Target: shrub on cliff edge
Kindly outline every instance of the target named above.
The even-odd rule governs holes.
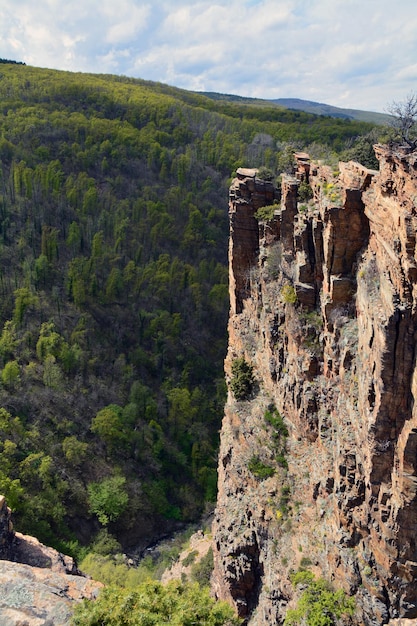
[[[241,357],[234,360],[231,368],[232,374],[232,378],[230,382],[230,387],[236,400],[247,400],[253,389],[254,382],[253,368],[250,364],[246,362],[244,358]]]

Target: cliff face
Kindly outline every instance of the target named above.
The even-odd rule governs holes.
[[[417,285],[417,156],[376,145],[380,171],[370,171],[356,163],[341,164],[338,173],[325,166],[309,166],[304,155],[299,155],[299,178],[284,178],[281,202],[269,220],[259,221],[253,216],[259,206],[272,204],[277,195],[269,183],[258,182],[254,171],[240,170],[230,189],[230,291],[229,348],[225,366],[227,381],[233,380],[232,367],[240,357],[252,366],[256,381],[249,399],[236,400],[230,389],[222,428],[219,464],[219,493],[214,526],[215,568],[212,587],[219,598],[231,600],[250,624],[280,624],[295,595],[288,576],[290,571],[305,566],[356,597],[355,624],[384,624],[395,618],[417,618],[417,408],[417,370],[415,357]],[[306,187],[299,179],[307,179],[313,193],[313,200],[299,200]]]

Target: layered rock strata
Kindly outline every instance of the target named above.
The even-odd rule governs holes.
[[[258,178],[255,171],[241,170],[230,189],[230,289],[229,348],[225,364],[226,378],[230,384],[233,363],[242,358],[252,366],[256,381],[249,398],[236,401],[230,389],[222,428],[219,464],[219,494],[213,531],[215,562],[213,589],[217,597],[231,601],[249,624],[280,624],[296,594],[289,580],[289,572],[306,567],[356,598],[354,624],[379,625],[394,619],[405,621],[417,618],[417,410],[415,406],[417,375],[415,348],[417,325],[417,155],[384,146],[375,146],[381,169],[373,172],[356,163],[340,164],[337,173],[326,166],[308,164],[306,155],[301,155],[298,176],[283,179],[281,203],[272,207],[268,219],[256,219],[257,208],[275,203],[280,194]],[[313,198],[305,195],[307,181]]]

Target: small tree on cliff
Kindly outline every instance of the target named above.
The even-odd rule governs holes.
[[[242,357],[234,360],[231,367],[232,377],[230,383],[230,387],[237,401],[238,400],[247,400],[251,395],[253,387],[255,381],[253,371],[253,367]]]
[[[387,110],[393,117],[391,124],[397,134],[411,149],[413,152],[417,147],[417,93],[412,93],[407,96],[406,100],[399,102],[393,101]]]

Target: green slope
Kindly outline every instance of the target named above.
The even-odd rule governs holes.
[[[14,509],[17,528],[68,550],[80,543],[89,543],[103,526],[126,546],[150,541],[181,523],[199,518],[207,500],[214,502],[216,491],[216,455],[224,398],[223,366],[228,308],[227,263],[227,191],[231,174],[239,166],[265,166],[277,171],[287,164],[293,148],[320,142],[325,152],[340,151],[348,140],[369,131],[370,125],[318,117],[300,112],[222,102],[157,83],[123,77],[69,73],[5,63],[0,66],[0,488]]]

